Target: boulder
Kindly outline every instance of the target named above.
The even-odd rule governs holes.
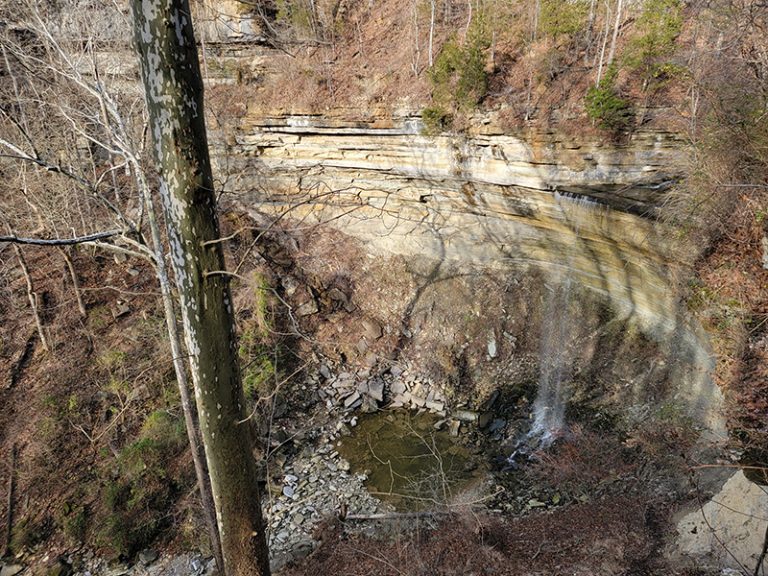
[[[425,406],[429,410],[433,412],[443,412],[445,408],[445,404],[444,403],[432,400],[427,400]]]
[[[363,413],[373,413],[378,411],[378,405],[377,401],[370,396],[366,395],[362,400],[362,404],[360,408]]]
[[[410,397],[403,394],[397,394],[392,400],[390,407],[393,408],[397,408],[401,407],[410,402]]]
[[[345,311],[350,312],[354,311],[354,306],[351,301],[350,297],[337,287],[333,287],[325,293],[326,297],[332,301],[336,305],[333,307],[337,307],[340,305]]]
[[[140,562],[145,566],[149,565],[156,561],[158,557],[158,553],[154,550],[150,549],[145,549],[140,551],[138,557]]]
[[[350,388],[353,383],[351,380],[346,380],[338,379],[338,378],[332,383],[332,387],[336,389],[346,389]]]
[[[478,413],[473,411],[467,410],[456,410],[453,414],[455,418],[461,421],[468,422],[477,422],[479,417]]]
[[[280,280],[283,288],[287,297],[293,296],[296,291],[299,287],[299,283],[297,279],[292,276],[288,275],[283,275]]]
[[[344,410],[349,411],[359,408],[362,404],[365,397],[359,394],[359,392],[354,392],[347,397],[343,403]]]
[[[304,317],[309,316],[315,314],[319,311],[319,308],[316,301],[310,296],[308,300],[298,306],[295,310],[295,314],[299,317]]]
[[[480,411],[490,411],[497,401],[500,396],[500,390],[496,389],[491,394],[480,406]]]
[[[488,338],[487,345],[487,351],[488,357],[492,359],[496,358],[498,353],[496,337],[493,331],[491,331]]]
[[[400,380],[395,380],[390,386],[390,391],[393,395],[397,395],[405,393],[407,389],[406,388],[405,383]]]
[[[344,399],[344,408],[350,408],[361,399],[361,395],[358,391],[354,391],[353,393],[348,396]]]
[[[374,378],[368,381],[367,392],[370,397],[381,403],[384,399],[384,389],[385,385],[383,380],[379,378]]]
[[[477,421],[479,427],[482,429],[486,428],[492,421],[495,415],[491,412],[485,412],[480,414]]]

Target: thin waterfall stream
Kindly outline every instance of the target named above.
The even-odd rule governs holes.
[[[565,415],[569,394],[568,380],[572,369],[575,350],[574,338],[575,330],[572,309],[574,263],[571,253],[567,252],[560,263],[564,271],[563,275],[553,286],[549,286],[542,327],[539,372],[539,384],[537,394],[533,407],[533,423],[523,443],[529,446],[547,447],[565,430]],[[574,217],[574,212],[593,212],[606,209],[603,205],[589,198],[554,192],[554,198],[563,219],[572,229],[574,237],[578,242],[580,230],[580,223],[585,220],[581,214]]]
[[[567,270],[565,279],[553,287],[548,287],[549,292],[542,329],[539,386],[533,409],[533,423],[527,437],[544,446],[548,446],[562,431],[565,425],[565,412],[568,394],[565,380],[570,370],[572,358],[572,351],[569,343],[571,331],[571,317],[570,308],[572,285],[571,273]]]

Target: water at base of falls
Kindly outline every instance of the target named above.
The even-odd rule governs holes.
[[[518,440],[510,456],[506,460],[504,470],[512,470],[530,459],[532,454],[538,450],[547,448],[566,432],[565,416],[568,394],[566,378],[570,375],[572,360],[571,336],[572,332],[570,307],[572,282],[569,274],[562,282],[552,287],[548,286],[548,293],[542,329],[539,366],[539,386],[532,413],[533,422],[527,434]]]
[[[530,459],[532,454],[538,450],[547,448],[566,432],[565,414],[568,397],[568,382],[572,361],[573,350],[571,340],[573,332],[571,308],[572,281],[569,274],[561,283],[547,287],[549,292],[545,305],[540,351],[539,386],[532,413],[533,422],[529,431],[517,441],[511,455],[506,459],[505,470],[512,470]]]

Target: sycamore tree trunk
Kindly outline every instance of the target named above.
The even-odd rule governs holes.
[[[266,576],[270,572],[252,449],[253,443],[249,424],[244,422],[244,402],[237,359],[231,302],[219,234],[203,110],[203,89],[188,0],[133,0],[134,26],[148,110],[174,272],[179,293],[185,339],[216,511],[225,571],[228,576]]]

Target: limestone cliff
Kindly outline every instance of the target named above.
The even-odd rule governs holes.
[[[720,396],[707,374],[712,365],[705,338],[680,305],[677,287],[680,271],[671,237],[654,218],[669,186],[680,176],[687,157],[683,139],[671,133],[641,132],[622,145],[595,137],[563,137],[554,132],[531,132],[521,137],[501,133],[491,117],[479,118],[470,134],[424,136],[419,117],[347,119],[335,117],[285,115],[267,117],[249,116],[229,138],[227,154],[220,154],[221,169],[229,174],[225,184],[245,210],[285,215],[290,220],[313,224],[324,222],[365,241],[370,252],[432,259],[460,269],[465,264],[518,271],[533,268],[544,271],[553,283],[573,280],[604,296],[621,318],[632,319],[669,349],[679,399],[687,399],[710,427],[720,433],[724,428],[719,412]]]
[[[653,219],[667,187],[680,177],[686,156],[682,139],[674,134],[648,132],[635,134],[629,143],[619,144],[597,138],[562,137],[553,132],[532,132],[523,136],[503,135],[490,118],[481,118],[468,135],[423,136],[419,118],[343,120],[309,116],[249,117],[231,138],[227,157],[228,189],[236,194],[243,205],[273,212],[291,211],[291,217],[324,220],[370,242],[373,249],[459,261],[470,260],[491,265],[535,265],[553,271],[575,269],[581,282],[611,297],[618,306],[666,331],[674,328],[676,301],[672,284],[671,246]]]

